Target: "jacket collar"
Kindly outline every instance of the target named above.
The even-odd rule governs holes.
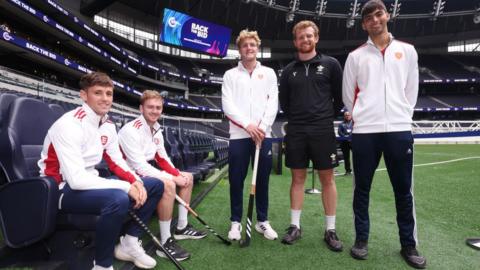
[[[150,135],[152,133],[150,127],[146,121],[143,115],[140,115],[137,119],[141,121],[142,125],[143,125],[145,130],[149,132]],[[153,134],[155,134],[161,129],[161,125],[157,121],[153,126]]]
[[[312,58],[308,60],[304,61],[303,61],[298,58],[298,54],[295,55],[295,64],[301,63],[303,64],[318,63],[322,60],[320,59],[324,56],[321,53],[317,52],[317,54]]]
[[[98,127],[103,124],[107,121],[109,117],[108,114],[107,114],[102,117],[95,113],[88,104],[84,102],[82,105],[82,108],[85,112],[87,121],[93,125]]]
[[[246,68],[243,65],[241,61],[239,61],[238,64],[238,68],[242,71],[248,72]],[[255,70],[259,68],[260,68],[261,64],[257,59],[256,64],[256,65],[254,69]]]
[[[376,49],[376,46],[370,37],[369,35],[367,42],[367,44],[374,46]],[[390,40],[388,46],[387,44],[387,48],[394,40],[394,37],[390,32],[388,33],[389,35]]]

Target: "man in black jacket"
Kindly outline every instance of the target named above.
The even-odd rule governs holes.
[[[351,136],[353,124],[352,118],[350,112],[346,111],[345,110],[344,117],[344,121],[339,125],[338,129],[338,133],[340,140],[340,146],[343,154],[345,170],[345,175],[349,175],[352,173],[350,160],[351,142]]]
[[[315,48],[319,38],[319,29],[312,21],[301,21],[295,25],[292,31],[294,38],[294,44],[298,52],[298,57],[284,68],[280,81],[279,98],[281,107],[288,119],[288,129],[285,137],[286,149],[286,166],[290,168],[292,173],[292,180],[290,192],[291,206],[291,224],[282,242],[286,244],[292,244],[301,237],[300,222],[300,217],[304,199],[304,185],[310,160],[314,163],[312,167],[318,171],[322,188],[322,200],[326,216],[325,221],[326,225],[324,239],[328,247],[334,251],[342,251],[342,244],[336,235],[335,224],[337,194],[333,170],[338,164],[336,156],[336,141],[333,124],[334,115],[342,109],[342,70],[338,61],[331,57],[316,52]]]

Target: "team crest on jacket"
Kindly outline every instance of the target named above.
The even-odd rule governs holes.
[[[318,65],[317,68],[316,74],[323,74],[324,66],[320,65]]]
[[[263,74],[258,74],[257,76],[259,80],[262,80],[264,76]]]
[[[108,141],[108,137],[104,135],[102,136],[101,137],[101,141],[102,145],[106,145]]]
[[[402,52],[397,52],[396,51],[395,56],[399,61],[403,56]]]
[[[159,143],[159,139],[158,138],[154,138],[153,140],[156,145],[160,144]]]

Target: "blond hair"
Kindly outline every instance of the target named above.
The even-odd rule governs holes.
[[[152,99],[160,99],[163,103],[163,98],[159,92],[154,90],[145,90],[142,95],[140,99],[140,104],[143,105],[147,100]]]
[[[257,31],[250,31],[247,29],[243,29],[239,34],[236,40],[236,43],[237,47],[240,47],[241,43],[246,39],[251,38],[255,40],[257,44],[258,48],[260,46],[261,42],[261,41],[258,35]]]
[[[296,34],[297,30],[306,29],[304,28],[312,27],[314,31],[315,37],[318,37],[319,35],[319,29],[317,25],[313,22],[309,20],[304,20],[299,22],[293,27],[292,31],[293,37],[294,40],[296,38]]]

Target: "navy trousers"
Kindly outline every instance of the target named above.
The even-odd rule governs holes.
[[[230,189],[231,221],[241,222],[243,207],[243,191],[245,178],[247,174],[249,163],[253,165],[255,150],[255,144],[251,138],[239,139],[230,140],[229,145],[229,175]],[[255,193],[257,220],[261,222],[268,220],[268,195],[269,177],[272,166],[272,138],[265,138],[262,143],[259,158],[259,162],[257,171],[256,186],[256,195]]]
[[[413,137],[410,131],[404,131],[400,132],[379,133],[361,134],[353,134],[352,139],[353,164],[354,168],[354,196],[353,200],[354,222],[356,233],[356,240],[367,241],[369,236],[369,194],[374,174],[378,166],[380,159],[383,153],[385,163],[394,192],[400,241],[402,247],[409,246],[416,246],[417,242],[416,229],[416,223],[413,190],[413,176],[412,172],[413,162]]]
[[[128,194],[122,190],[116,189],[78,190],[73,190],[66,184],[61,191],[62,196],[60,204],[61,210],[67,213],[88,214],[95,214],[99,216],[96,226],[95,261],[97,265],[104,267],[110,267],[113,263],[113,259],[114,247],[117,241],[122,227],[127,217],[129,209],[133,209],[133,204],[130,200]],[[144,205],[140,208],[134,211],[143,222],[147,224],[161,197],[164,189],[163,182],[153,178],[146,177],[142,178],[148,197]],[[126,233],[133,236],[140,236],[142,232],[142,228],[133,221],[129,221],[126,228]],[[111,181],[121,181],[112,179]]]

